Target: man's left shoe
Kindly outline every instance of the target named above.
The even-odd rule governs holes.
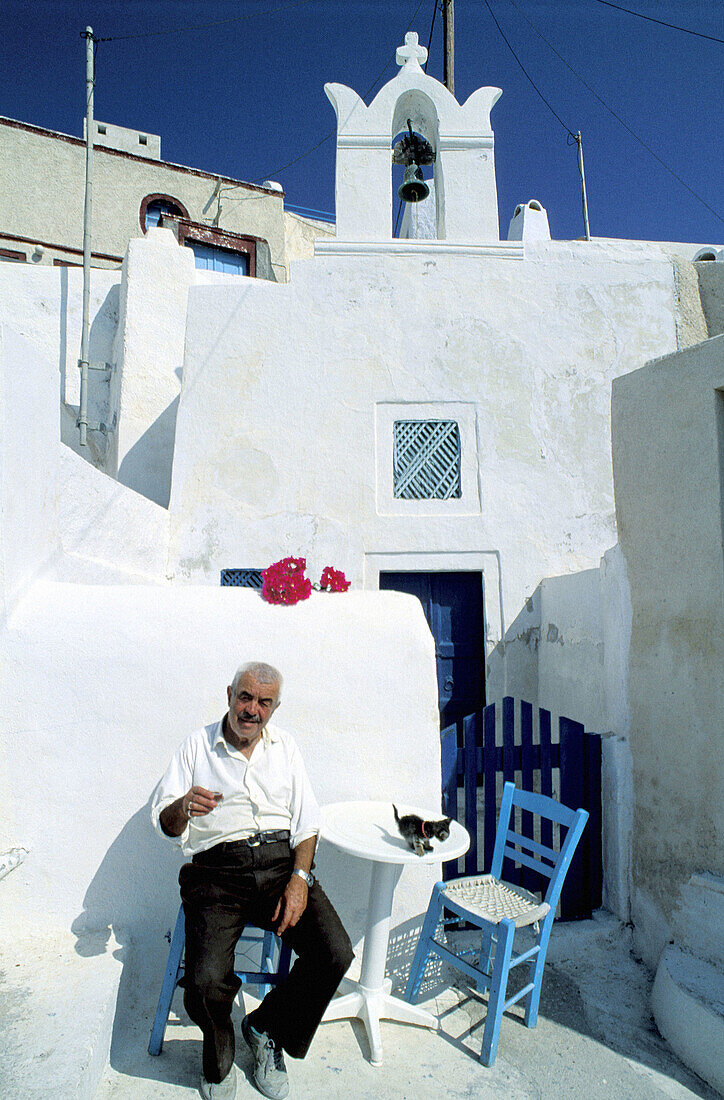
[[[202,1074],[200,1089],[202,1097],[206,1100],[232,1100],[236,1097],[237,1083],[236,1066],[232,1063],[231,1069],[225,1078],[221,1082],[215,1083],[208,1082]]]
[[[244,1016],[241,1027],[242,1034],[252,1053],[255,1061],[254,1080],[259,1091],[270,1100],[285,1100],[289,1093],[289,1083],[283,1053],[267,1033],[257,1031],[251,1024],[248,1016]]]

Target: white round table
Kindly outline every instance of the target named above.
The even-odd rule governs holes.
[[[341,851],[373,862],[360,981],[347,983],[353,990],[333,1000],[324,1015],[323,1022],[356,1017],[363,1021],[369,1040],[372,1066],[382,1065],[382,1046],[379,1020],[383,1018],[437,1028],[438,1020],[428,1012],[391,995],[391,981],[385,978],[385,971],[394,891],[404,865],[448,861],[458,857],[467,851],[471,840],[467,832],[457,821],[451,822],[450,835],[446,841],[431,840],[434,850],[420,857],[411,850],[398,831],[390,802],[359,801],[330,804],[322,808],[321,838]],[[399,814],[416,813],[426,820],[441,818],[441,813],[413,806],[397,804]]]

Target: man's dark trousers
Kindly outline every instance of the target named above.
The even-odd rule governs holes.
[[[271,917],[293,870],[293,857],[288,840],[251,846],[243,842],[221,845],[200,854],[182,868],[179,876],[186,928],[184,1003],[188,1014],[203,1032],[203,1074],[210,1083],[225,1079],[234,1060],[235,1042],[230,1010],[240,983],[234,972],[235,945],[247,923],[274,930]],[[323,1014],[353,958],[351,942],[337,914],[319,885],[315,883],[309,890],[306,909],[296,926],[287,929],[282,938],[298,956],[287,979],[270,990],[252,1019],[254,1028],[267,1034],[293,1058],[304,1057]]]

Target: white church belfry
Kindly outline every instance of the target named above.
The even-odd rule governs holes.
[[[424,73],[421,66],[427,58],[427,50],[418,44],[418,35],[411,31],[397,53],[398,75],[379,91],[369,108],[353,89],[338,83],[325,84],[325,92],[335,108],[337,119],[336,187],[337,242],[359,242],[390,241],[392,234],[392,141],[408,129],[408,119],[414,132],[428,142],[433,152],[433,175],[430,198],[419,204],[431,207],[427,220],[432,228],[420,235],[462,244],[490,244],[499,242],[498,210],[494,160],[494,140],[489,113],[502,92],[496,87],[481,87],[461,106],[443,84]]]

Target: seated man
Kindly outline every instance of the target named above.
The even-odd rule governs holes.
[[[259,1007],[242,1021],[242,1033],[255,1058],[254,1080],[262,1093],[273,1100],[282,1100],[290,1091],[282,1050],[296,1058],[304,1057],[324,1012],[353,958],[351,942],[329,900],[311,875],[319,823],[319,809],[296,743],[289,734],[268,723],[280,700],[282,677],[276,669],[261,662],[241,665],[227,690],[229,710],[222,720],[191,734],[178,749],[152,797],[152,820],[160,833],[173,839],[192,860],[181,868],[179,879],[186,924],[184,1003],[189,1015],[203,1032],[203,1069],[201,1091],[206,1100],[228,1100],[236,1095],[235,1042],[230,1010],[240,983],[234,972],[234,947],[247,922],[276,932],[299,956],[286,980],[272,988]]]

